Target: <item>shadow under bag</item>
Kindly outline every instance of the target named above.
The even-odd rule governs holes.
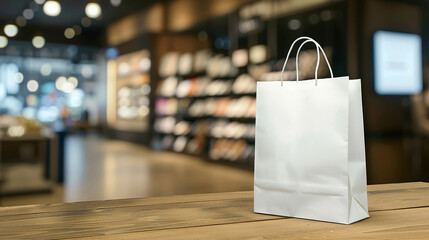
[[[325,53],[318,43],[309,37],[300,37],[294,41],[288,53],[283,67],[281,80],[268,82],[258,81],[257,87],[256,136],[254,188],[254,212],[259,213],[326,221],[345,224],[349,224],[369,217],[368,211],[365,154],[361,88],[361,80],[351,80],[347,77],[333,77],[332,71]],[[314,43],[317,50],[317,62],[314,80],[298,81],[298,65],[296,72],[296,81],[283,81],[283,75],[287,60],[295,43],[303,39],[307,40],[298,49],[296,63],[301,47],[307,43]],[[324,79],[317,79],[317,72],[319,65],[319,50],[323,54],[328,65],[331,77]]]

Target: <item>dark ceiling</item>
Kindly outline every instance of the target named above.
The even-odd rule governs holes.
[[[27,21],[27,25],[20,29],[20,34],[14,39],[19,40],[28,40],[35,34],[40,34],[50,36],[56,42],[69,42],[94,45],[100,45],[100,37],[107,25],[130,14],[147,7],[158,1],[156,0],[122,0],[121,6],[115,7],[111,5],[110,0],[102,0],[94,1],[99,3],[102,9],[102,17],[96,20],[92,20],[92,25],[87,28],[82,27],[83,34],[71,40],[65,39],[62,33],[65,29],[74,25],[81,25],[81,19],[86,16],[84,9],[89,0],[57,0],[61,5],[61,12],[59,16],[55,17],[46,16],[43,11],[43,5],[37,5],[33,0],[0,0],[0,27],[5,24],[10,23],[15,23],[15,19],[19,16],[22,16],[24,10],[28,8],[38,7],[38,10],[35,11],[34,18]],[[2,29],[0,30],[1,35]]]

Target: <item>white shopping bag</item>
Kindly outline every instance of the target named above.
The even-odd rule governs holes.
[[[361,92],[361,80],[351,80],[347,77],[333,77],[331,68],[324,52],[320,45],[312,39],[307,37],[300,37],[293,43],[287,55],[283,71],[294,44],[299,40],[304,39],[315,44],[318,51],[318,58],[314,80],[298,81],[298,65],[297,69],[297,81],[283,81],[257,82],[256,138],[254,193],[254,212],[260,213],[302,218],[347,224],[369,217],[367,199],[365,154]],[[317,71],[319,64],[319,50],[323,53],[331,74],[331,78],[323,79],[317,79]]]

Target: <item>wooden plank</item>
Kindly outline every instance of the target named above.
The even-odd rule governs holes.
[[[276,218],[268,215],[253,214],[253,201],[250,199],[235,199],[231,200],[226,200],[206,201],[182,203],[160,204],[91,210],[84,210],[46,213],[26,214],[6,216],[0,216],[0,239],[28,238],[35,239],[77,237],[93,236],[103,234],[109,234],[175,228],[217,224],[222,224],[253,221],[257,221]]]
[[[4,216],[20,214],[47,213],[57,211],[67,211],[90,210],[121,207],[140,206],[144,206],[154,204],[161,204],[180,203],[217,200],[228,199],[244,199],[253,198],[253,192],[249,191],[244,192],[234,192],[205,194],[183,195],[165,197],[144,198],[134,199],[122,199],[116,200],[94,201],[67,203],[36,205],[32,205],[9,207],[0,207],[0,216]],[[413,191],[414,188],[429,188],[429,183],[419,182],[415,182],[411,183],[388,184],[372,185],[368,185],[368,195],[378,194],[378,191],[401,190]],[[400,201],[398,205],[394,205],[390,209],[397,207],[407,207],[404,201]],[[383,204],[377,204],[373,210],[385,209]],[[376,196],[374,203],[385,200],[382,196],[380,200]],[[415,201],[408,204],[414,205],[417,200]],[[417,206],[425,206],[425,200],[424,203]],[[369,209],[373,206],[372,202]]]
[[[291,218],[256,222],[207,226],[192,228],[173,229],[154,231],[98,236],[85,239],[149,239],[203,239],[207,240],[214,239],[428,239],[429,233],[429,208],[414,208],[410,209],[383,211],[372,213],[370,218],[351,225],[345,225]]]
[[[253,192],[246,191],[244,192],[234,192],[218,193],[204,194],[182,195],[163,197],[144,198],[124,199],[97,201],[91,201],[67,203],[36,205],[17,206],[9,207],[0,207],[0,216],[5,216],[23,214],[45,213],[63,211],[75,211],[92,210],[121,207],[142,206],[157,204],[185,203],[192,202],[234,199],[244,199],[253,198]]]
[[[420,188],[393,189],[372,191],[368,191],[368,199],[369,211],[373,212],[376,211],[383,211],[387,210],[400,209],[420,207],[425,207],[429,206],[429,187],[418,187]]]
[[[383,184],[368,185],[367,189],[369,190],[367,191],[381,191],[390,190],[405,189],[418,188],[429,187],[429,183],[425,182],[407,182],[403,183],[399,183]]]
[[[87,203],[80,203],[74,211],[75,204],[69,204],[67,211],[63,210],[62,205],[57,205],[54,211],[28,214],[0,215],[0,239],[21,238],[53,238],[84,237],[125,233],[161,230],[166,229],[195,227],[224,224],[228,224],[280,219],[286,218],[253,213],[253,197],[252,192],[243,192],[239,193],[232,193],[193,195],[163,198],[141,199],[136,206],[130,201],[127,206],[122,204],[115,205],[115,201],[108,201],[108,204],[93,202],[89,203],[94,205],[86,208],[82,205]],[[384,209],[391,209],[429,206],[429,188],[424,188],[409,189],[409,188],[374,191],[369,194],[370,207],[371,211],[380,211]]]

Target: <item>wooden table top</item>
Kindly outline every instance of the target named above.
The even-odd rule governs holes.
[[[408,183],[377,185],[368,186],[368,191],[370,218],[361,221],[350,225],[346,225],[259,214],[253,213],[253,192],[242,192],[190,195],[154,198],[117,200],[9,207],[0,208],[0,239],[65,239],[72,238],[95,239],[266,239],[291,239],[396,239],[400,238],[413,239],[429,239],[429,183],[417,182]]]

